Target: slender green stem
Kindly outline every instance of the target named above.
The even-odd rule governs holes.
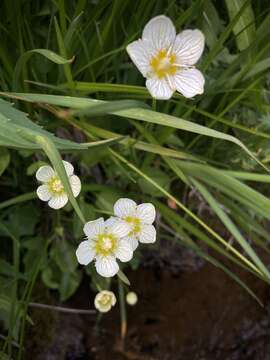
[[[124,289],[122,281],[118,278],[118,282],[119,298],[120,309],[121,325],[120,333],[122,344],[123,348],[124,346],[124,342],[127,330],[127,318],[126,309],[125,298]]]

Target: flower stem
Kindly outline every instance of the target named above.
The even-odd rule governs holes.
[[[119,278],[118,279],[119,298],[120,307],[121,325],[120,333],[122,345],[124,348],[124,342],[127,330],[127,317],[126,312],[125,297],[123,284]]]

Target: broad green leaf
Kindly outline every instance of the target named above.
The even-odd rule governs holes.
[[[108,112],[111,114],[117,115],[121,117],[142,121],[149,123],[157,124],[195,133],[202,135],[216,138],[234,143],[240,147],[252,158],[270,174],[270,170],[263,163],[259,161],[255,155],[238,139],[234,136],[211,129],[195,123],[166,114],[142,108],[133,108],[125,110]],[[84,114],[88,114],[90,116],[98,111],[100,114],[102,105],[108,104],[109,102],[83,98],[51,95],[34,94],[12,93],[2,93],[3,96],[7,96],[13,98],[31,102],[36,102],[47,103],[65,107],[69,107],[75,109],[84,109]]]

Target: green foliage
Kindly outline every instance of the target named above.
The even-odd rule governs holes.
[[[93,264],[81,269],[75,258],[75,249],[83,238],[82,225],[83,221],[111,215],[113,204],[119,197],[129,197],[139,202],[153,201],[159,213],[159,224],[169,226],[169,233],[160,225],[157,236],[188,247],[203,258],[224,271],[260,303],[255,294],[231,271],[230,264],[235,264],[269,283],[270,275],[261,255],[269,254],[269,238],[266,225],[270,217],[269,182],[269,138],[269,58],[270,12],[264,1],[226,0],[218,3],[210,0],[184,1],[70,1],[4,1],[0,5],[0,78],[1,88],[0,111],[0,186],[1,190],[0,217],[0,317],[6,337],[0,357],[23,359],[23,344],[29,304],[32,298],[35,284],[39,278],[63,302],[76,292],[83,276],[87,276],[93,289],[108,288],[110,284],[96,274]],[[129,59],[125,50],[126,45],[139,37],[146,22],[160,13],[170,16],[179,31],[185,28],[200,28],[206,36],[206,49],[198,66],[206,78],[205,93],[191,100],[176,94],[168,101],[153,101],[144,86],[144,79]],[[35,170],[44,163],[51,163],[58,173],[71,200],[63,210],[55,212],[42,204],[36,198]],[[83,187],[79,198],[74,198],[61,161],[62,157],[72,162],[82,181]],[[143,257],[138,249],[131,265],[135,270]],[[12,340],[19,341],[20,349],[17,354],[12,347]],[[129,281],[124,273],[120,272],[119,277],[127,286]],[[207,215],[201,212],[202,207],[207,209]]]

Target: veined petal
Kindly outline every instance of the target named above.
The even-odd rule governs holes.
[[[90,241],[87,240],[80,243],[76,251],[76,256],[79,263],[83,265],[87,265],[93,260],[95,256],[95,252],[93,247]]]
[[[162,100],[166,100],[171,98],[174,92],[174,91],[170,86],[166,80],[165,78],[161,79],[155,78],[150,78],[152,79],[147,79],[146,84],[146,86],[152,97],[156,99]]]
[[[118,220],[113,223],[115,224],[111,224],[113,225],[109,227],[108,232],[109,233],[113,234],[116,238],[122,238],[128,235],[130,231],[130,224],[120,219],[118,219]]]
[[[155,17],[148,22],[145,26],[143,31],[142,38],[143,41],[149,41],[156,50],[167,49],[172,45],[175,39],[176,35],[176,31],[174,26],[171,20],[167,17],[163,15]]]
[[[126,237],[125,239],[119,239],[117,248],[115,251],[115,256],[123,262],[127,262],[131,260],[133,256],[133,252],[131,244]]]
[[[126,239],[130,242],[132,250],[133,250],[133,252],[136,250],[139,244],[138,239],[136,236],[132,235],[130,236],[128,236],[124,239]]]
[[[49,191],[48,186],[46,184],[39,186],[37,189],[37,195],[40,200],[45,201],[49,201],[51,199],[51,195]]]
[[[177,62],[181,65],[189,65],[187,66],[193,65],[198,61],[201,56],[203,52],[205,43],[205,39],[204,35],[200,30],[196,29],[197,30],[185,30],[180,33],[176,37],[172,51],[172,52],[176,53],[177,57]]]
[[[97,237],[98,235],[104,231],[104,220],[103,218],[99,218],[99,219],[92,221],[87,222],[84,226],[83,230],[85,234],[88,238],[93,239]]]
[[[142,243],[154,243],[156,240],[156,230],[154,226],[152,225],[143,225],[140,233],[139,240]]]
[[[67,194],[64,193],[64,194],[57,196],[52,196],[48,203],[49,206],[54,209],[59,209],[63,207],[67,204],[68,200],[68,198]]]
[[[191,69],[184,69],[177,72],[171,79],[177,91],[181,93],[184,97],[190,98],[198,94],[202,94],[204,91],[204,86],[205,80],[203,74],[198,70],[193,68]]]
[[[131,216],[135,214],[136,208],[137,205],[136,205],[135,201],[132,200],[127,198],[120,198],[119,201],[118,199],[114,205],[114,214],[119,217],[122,218],[126,217],[127,216]]]
[[[55,172],[51,166],[45,165],[46,166],[42,166],[37,170],[36,175],[37,180],[41,182],[48,182],[54,175],[55,177]]]
[[[151,44],[150,43],[149,45],[147,41],[143,41],[140,39],[138,40],[133,42],[128,45],[126,49],[131,59],[143,76],[146,77],[146,74],[151,70],[150,65],[151,57],[153,56],[154,52],[151,48]]]
[[[150,203],[145,203],[143,204],[139,204],[141,205],[137,206],[137,216],[141,219],[142,223],[147,224],[151,224],[154,222],[156,215],[155,207]]]
[[[116,217],[112,216],[111,217],[107,219],[104,223],[105,227],[109,228],[113,226],[111,225],[113,225],[118,221],[120,220]]]
[[[96,259],[96,261],[95,266],[97,271],[101,276],[106,277],[112,277],[118,273],[119,267],[117,263],[115,258],[112,256],[98,256]]]
[[[78,176],[74,175],[71,175],[69,178],[69,180],[74,197],[77,197],[79,194],[81,190],[81,182]]]
[[[69,176],[73,175],[74,171],[74,168],[72,164],[64,160],[63,159],[63,164],[65,168],[67,175],[68,176]]]

